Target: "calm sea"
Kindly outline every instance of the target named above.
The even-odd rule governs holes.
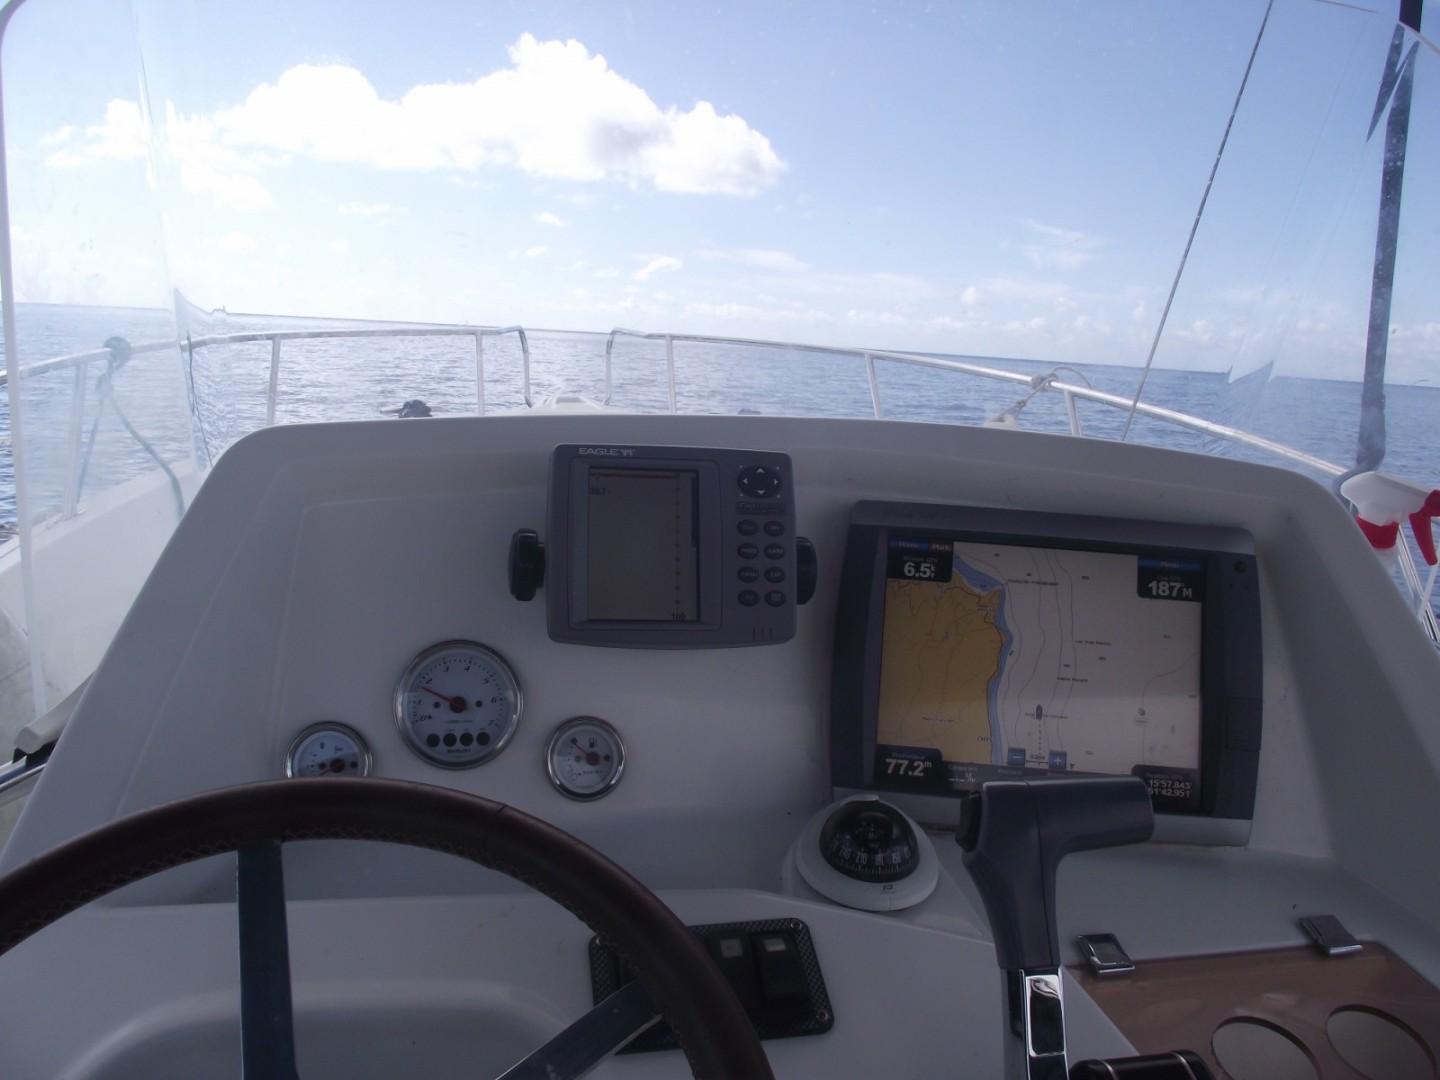
[[[24,378],[22,388],[32,499],[42,513],[61,509],[67,482],[83,498],[153,465],[152,454],[170,461],[214,458],[236,438],[264,424],[271,345],[263,342],[198,349],[188,366],[176,348],[138,354],[112,372],[105,360],[93,361],[79,380],[73,368]],[[277,423],[381,417],[412,398],[424,399],[437,415],[475,414],[479,404],[474,337],[407,337],[287,342],[283,347],[276,401]],[[677,409],[681,412],[872,416],[869,380],[858,358],[799,350],[681,343],[675,348]],[[1358,382],[1259,376],[1232,382],[1225,375],[1159,370],[1147,381],[1144,401],[1246,429],[1340,465],[1354,463],[1360,392]],[[891,363],[878,365],[879,392],[888,418],[975,425],[1016,407],[1023,428],[1066,432],[1068,420],[1059,394],[1030,394],[1030,387]],[[116,334],[135,344],[174,338],[171,313],[152,310],[19,305],[16,336],[22,365],[96,348]],[[1430,487],[1440,481],[1433,448],[1440,428],[1440,387],[1423,384],[1387,387],[1388,470]],[[606,334],[534,332],[529,335],[532,401],[566,391],[603,399]],[[664,343],[621,336],[614,342],[611,404],[638,411],[667,410]],[[525,401],[520,337],[513,333],[484,340],[483,391],[486,411],[522,408]],[[1129,435],[1133,441],[1266,461],[1269,455],[1138,417]],[[391,324],[223,315],[210,317],[207,334],[269,329],[302,330]],[[1132,366],[1066,365],[1057,377],[1130,397],[1140,373]],[[7,400],[0,399],[0,524],[16,519]],[[1086,435],[1117,438],[1125,421],[1121,411],[1082,401],[1078,409]],[[997,361],[952,357],[1040,376],[1054,366],[1028,360]]]

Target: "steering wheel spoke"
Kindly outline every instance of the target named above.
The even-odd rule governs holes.
[[[676,1033],[696,1078],[771,1080],[772,1073],[755,1030],[739,1001],[698,940],[645,885],[570,834],[501,803],[421,784],[368,778],[263,782],[203,793],[122,818],[67,842],[0,878],[0,954],[82,905],[151,874],[209,856],[242,849],[239,876],[241,970],[255,969],[251,982],[257,1014],[255,1043],[270,1042],[276,1068],[255,1068],[260,1075],[293,1078],[295,1072],[280,844],[295,839],[344,839],[400,843],[445,852],[511,875],[569,909],[621,955]],[[596,1016],[605,1003],[579,1022],[580,1031],[599,1028],[603,1041],[614,1041],[632,1021]],[[639,1006],[627,995],[626,1010]]]
[[[497,1080],[575,1080],[586,1075],[607,1058],[657,1022],[662,1016],[640,982],[632,981],[611,994],[559,1034],[500,1076]]]
[[[268,838],[248,842],[237,847],[237,905],[241,992],[241,1031],[242,1077],[246,1080],[299,1080],[295,1057],[293,1012],[281,843]]]

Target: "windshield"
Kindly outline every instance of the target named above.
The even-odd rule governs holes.
[[[3,75],[9,245],[5,284],[10,436],[15,463],[0,483],[0,526],[30,541],[27,599],[0,597],[33,657],[48,610],[82,608],[24,677],[22,712],[52,706],[85,676],[209,465],[238,437],[267,423],[383,417],[407,408],[445,416],[521,408],[567,393],[626,409],[864,416],[960,423],[1001,423],[1278,461],[1328,482],[1363,461],[1433,487],[1432,433],[1439,428],[1440,56],[1422,36],[1397,28],[1396,10],[1304,0],[1148,3],[797,5],[491,5],[261,2],[221,6],[99,0],[32,0],[6,9]],[[46,574],[42,552],[76,542],[72,523],[115,509],[136,569],[108,576],[103,605]],[[1399,208],[1391,284],[1375,269],[1381,204]],[[1373,398],[1384,397],[1382,459],[1360,423],[1368,355]],[[1403,188],[1385,188],[1384,159],[1403,149]],[[1227,430],[1238,428],[1299,451],[1284,458]],[[1159,408],[1201,421],[1177,427]]]

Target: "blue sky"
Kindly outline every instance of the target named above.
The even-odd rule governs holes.
[[[32,0],[17,13],[3,46],[18,299],[163,306],[172,283],[201,308],[606,330],[613,326],[1076,361],[1143,363],[1265,7],[1261,1],[782,5],[261,3],[170,12],[148,0]],[[1278,0],[1157,362],[1239,372],[1277,356],[1283,369],[1354,377],[1360,364],[1379,154],[1363,137],[1390,32],[1388,21],[1315,0]],[[1427,370],[1440,348],[1433,252],[1440,237],[1437,56],[1422,52],[1414,139],[1393,346],[1396,377]]]

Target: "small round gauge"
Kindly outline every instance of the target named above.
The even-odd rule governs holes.
[[[395,693],[395,720],[408,746],[424,759],[441,767],[457,769],[479,765],[499,754],[514,734],[521,711],[521,691],[514,672],[503,658],[489,648],[474,642],[454,640],[437,644],[418,654],[401,675]]]
[[[350,726],[336,722],[322,722],[311,725],[299,733],[288,749],[285,761],[286,777],[364,777],[370,774],[372,763],[371,753],[363,738]]]
[[[593,800],[608,794],[620,781],[624,767],[624,745],[616,729],[605,721],[595,717],[581,716],[562,723],[551,736],[546,751],[546,764],[550,779],[562,794],[577,800]]]

